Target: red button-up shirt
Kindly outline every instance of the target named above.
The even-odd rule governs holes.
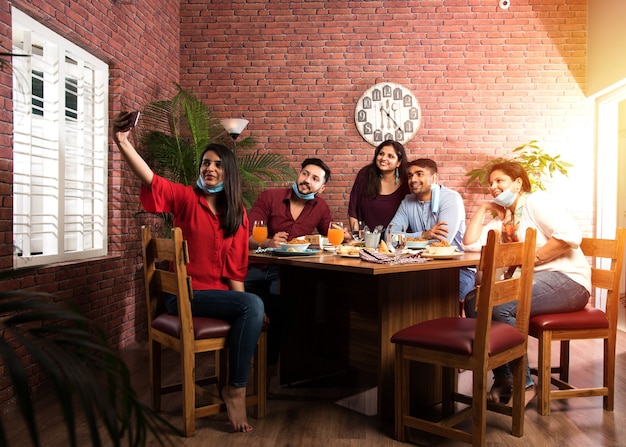
[[[141,186],[140,201],[147,212],[171,212],[174,216],[173,224],[181,228],[184,237],[187,241],[190,261],[187,266],[188,273],[192,278],[193,290],[229,290],[228,279],[243,281],[247,273],[248,259],[248,220],[244,209],[244,220],[234,236],[225,238],[220,225],[220,214],[214,214],[209,207],[202,192],[192,187],[172,182],[155,174],[151,187]]]

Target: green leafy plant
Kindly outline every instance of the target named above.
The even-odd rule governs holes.
[[[108,347],[101,330],[89,320],[73,309],[53,301],[49,294],[21,291],[2,291],[0,295],[0,354],[6,375],[12,383],[17,406],[27,428],[32,443],[35,447],[48,444],[39,437],[36,413],[37,408],[28,380],[28,373],[22,361],[23,353],[27,353],[46,377],[64,418],[68,436],[67,445],[71,447],[84,446],[84,440],[77,439],[77,418],[85,422],[93,446],[109,445],[137,447],[146,445],[148,433],[161,445],[175,445],[170,438],[171,433],[181,435],[180,431],[140,401],[132,386],[128,368],[118,354]],[[0,445],[9,446],[4,422],[0,418]],[[25,445],[22,438],[19,445]]]
[[[233,140],[226,132],[214,111],[193,95],[177,85],[178,92],[172,99],[149,103],[142,112],[141,143],[146,152],[145,159],[157,173],[173,181],[189,185],[197,180],[199,158],[208,143],[219,143],[229,147],[233,147]],[[255,143],[253,138],[247,137],[237,141],[237,158],[241,174],[244,193],[244,203],[248,209],[252,206],[259,192],[266,187],[267,182],[280,183],[295,179],[295,171],[281,154],[249,152]]]
[[[568,169],[573,165],[560,159],[560,155],[552,156],[548,154],[541,148],[537,144],[537,140],[533,140],[518,147],[513,150],[513,156],[509,158],[498,158],[490,160],[480,167],[472,170],[465,174],[468,178],[466,185],[468,186],[477,181],[480,186],[488,186],[489,180],[487,177],[492,166],[503,161],[512,161],[520,163],[528,173],[533,189],[546,190],[545,179],[553,177],[556,172],[566,176],[568,175]]]

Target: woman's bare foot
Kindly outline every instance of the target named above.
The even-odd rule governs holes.
[[[246,387],[235,387],[228,385],[222,389],[222,397],[226,406],[229,420],[235,432],[250,432],[253,428],[248,424],[245,400],[246,396]]]
[[[494,380],[494,384],[491,389],[487,394],[487,400],[492,402],[505,404],[509,401],[511,397],[511,393],[513,382],[513,378],[509,376],[505,377],[498,377]]]

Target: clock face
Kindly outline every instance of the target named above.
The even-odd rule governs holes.
[[[366,90],[358,101],[355,110],[355,121],[357,129],[363,138],[372,145],[377,146],[385,140],[394,140],[404,144],[412,139],[419,127],[421,119],[421,110],[417,98],[408,88],[399,84],[388,82],[382,82],[374,85]]]

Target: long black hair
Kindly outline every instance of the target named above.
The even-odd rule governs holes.
[[[212,151],[220,158],[223,177],[223,182],[224,188],[222,192],[217,193],[217,206],[222,214],[220,222],[220,226],[224,233],[224,237],[229,237],[234,235],[242,224],[244,216],[244,207],[240,173],[236,159],[232,151],[224,146],[219,144],[209,144],[202,153],[200,157],[198,171],[200,171],[203,157],[208,151]]]
[[[367,183],[365,189],[365,196],[372,198],[376,198],[380,194],[381,186],[380,178],[382,174],[376,163],[377,158],[383,147],[389,146],[393,147],[400,163],[398,170],[398,180],[401,182],[406,182],[407,158],[404,146],[399,142],[392,140],[385,140],[376,147],[372,163],[371,163],[363,168],[367,173]]]

